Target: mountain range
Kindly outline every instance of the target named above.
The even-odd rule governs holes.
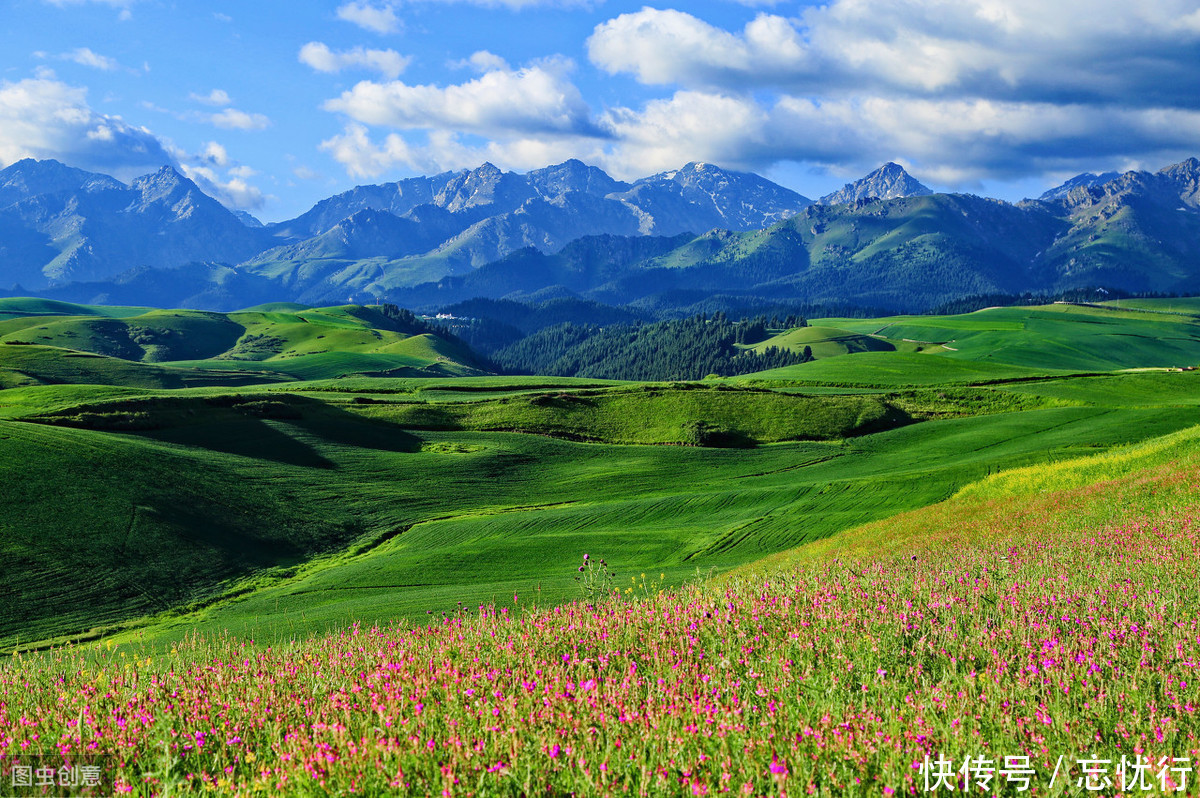
[[[963,194],[935,194],[893,162],[815,202],[756,175],[696,163],[629,183],[576,160],[518,175],[492,166],[355,188],[326,199],[295,219],[266,225],[227,209],[169,166],[129,184],[58,163],[26,159],[0,170],[0,292],[88,302],[137,303],[230,309],[268,301],[316,303],[388,301],[428,309],[479,297],[525,300],[563,296],[675,315],[720,299],[729,306],[831,303],[913,312],[966,296],[999,293],[1054,292],[1089,286],[1131,292],[1200,292],[1200,162],[1193,158],[1158,171],[1079,175],[1038,198],[1015,204]]]

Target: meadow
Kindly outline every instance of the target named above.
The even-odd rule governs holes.
[[[61,763],[99,765],[102,789],[138,795],[192,792],[493,795],[748,794],[886,795],[962,791],[1070,795],[1091,791],[1184,792],[1195,788],[1193,765],[1200,756],[1200,601],[1196,593],[1200,527],[1196,472],[1200,433],[1194,429],[1104,460],[1105,480],[1064,488],[1055,468],[1033,467],[975,482],[948,502],[854,529],[723,576],[664,591],[659,574],[613,578],[597,553],[577,560],[590,594],[567,606],[531,607],[529,593],[462,608],[432,624],[354,625],[329,635],[269,646],[225,635],[190,635],[164,653],[137,647],[68,648],[14,658],[0,674],[0,746],[14,762],[36,762],[25,751],[54,749]]]
[[[0,779],[33,754],[101,768],[99,794],[207,792],[526,794],[894,794],[983,778],[990,758],[994,791],[1016,794],[1024,771],[1037,795],[1086,793],[1082,761],[1124,762],[1162,791],[1188,777],[1183,761],[1199,762],[1196,489],[1200,372],[1175,370],[1200,343],[1197,321],[1178,299],[1172,308],[1017,308],[948,317],[821,321],[791,343],[825,348],[816,362],[740,377],[685,383],[634,383],[549,377],[461,376],[468,360],[427,353],[419,374],[341,365],[432,343],[371,327],[370,309],[265,308],[213,318],[146,310],[0,304],[9,340],[47,334],[53,341],[0,345],[11,387],[0,389],[0,646]],[[96,322],[191,324],[211,336],[205,359],[171,360],[146,344],[133,360],[64,347],[72,336],[101,348],[135,340]],[[1054,368],[1026,350],[1035,343],[1064,355]],[[984,763],[953,777],[967,755]]]

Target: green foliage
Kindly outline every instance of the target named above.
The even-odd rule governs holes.
[[[612,599],[616,595],[615,582],[615,574],[603,559],[594,558],[585,553],[582,559],[582,564],[578,568],[579,573],[574,577],[585,600],[590,605],[595,605],[602,601]]]
[[[762,318],[732,322],[719,312],[711,318],[701,314],[687,319],[632,326],[588,327],[569,323],[544,329],[493,354],[493,361],[506,370],[516,372],[636,380],[700,379],[711,373],[726,377],[805,362],[803,354],[774,346],[748,351],[737,345],[754,342],[766,335],[767,321]]]

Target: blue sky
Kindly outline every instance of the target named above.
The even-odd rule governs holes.
[[[628,180],[699,160],[762,174],[814,198],[892,159],[932,187],[1016,199],[1036,193],[1078,172],[1160,167],[1200,153],[1200,4],[1194,0],[906,0],[833,0],[823,5],[765,0],[694,0],[654,5],[618,0],[333,0],[329,2],[196,3],[164,0],[6,0],[0,32],[0,167],[23,157],[52,158],[127,180],[167,163],[179,168],[224,202],[270,221],[297,215],[325,196],[358,185],[491,163],[520,172],[577,157]]]

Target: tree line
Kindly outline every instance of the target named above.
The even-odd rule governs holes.
[[[703,313],[679,320],[606,327],[565,323],[545,328],[493,353],[491,359],[507,373],[515,373],[630,380],[696,380],[709,375],[732,376],[802,363],[812,359],[811,351],[798,352],[774,346],[752,351],[742,347],[764,341],[778,330],[806,326],[804,318],[796,316],[731,320],[719,312],[709,316]]]

